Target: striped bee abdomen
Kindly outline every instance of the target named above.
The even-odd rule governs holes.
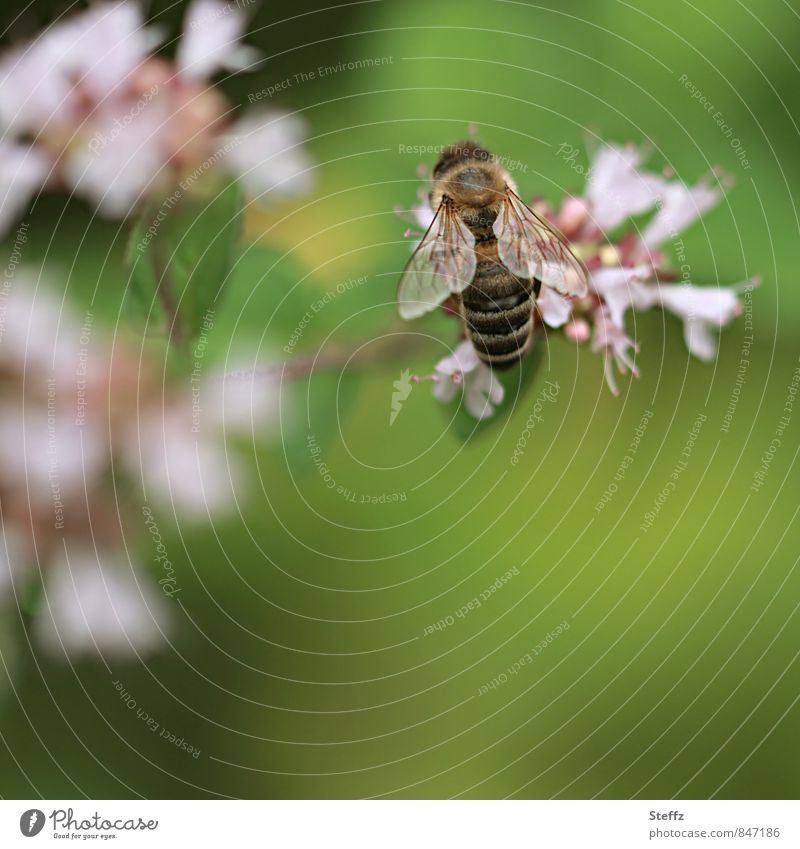
[[[495,259],[481,252],[473,282],[461,295],[461,313],[467,335],[480,359],[495,369],[510,368],[520,359],[525,350],[532,331],[533,298],[529,281],[518,278]]]

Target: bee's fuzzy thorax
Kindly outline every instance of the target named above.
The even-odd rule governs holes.
[[[502,199],[507,179],[506,171],[496,162],[494,155],[473,141],[464,141],[448,146],[441,154],[433,172],[434,185],[431,195],[431,202],[435,209],[445,195],[459,205],[481,208],[496,204]]]
[[[487,163],[495,162],[494,155],[474,141],[460,141],[446,147],[442,152],[433,170],[433,178],[436,179],[442,176],[445,171],[455,164],[469,160]]]

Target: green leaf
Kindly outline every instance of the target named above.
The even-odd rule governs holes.
[[[197,337],[207,320],[210,311],[216,311],[234,265],[237,241],[240,233],[243,200],[239,185],[234,180],[220,185],[217,174],[207,174],[189,187],[179,187],[158,206],[149,203],[133,228],[126,252],[126,260],[129,268],[132,298],[144,307],[149,320],[158,322],[178,344],[188,345]]]
[[[154,325],[162,329],[166,329],[166,315],[163,306],[157,296],[158,282],[154,268],[147,250],[149,240],[148,229],[156,214],[152,206],[148,204],[133,223],[125,249],[124,260],[129,276],[127,293],[129,306],[150,325]]]

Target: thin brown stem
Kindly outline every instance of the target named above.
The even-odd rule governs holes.
[[[426,346],[417,343],[410,344],[407,336],[388,336],[367,349],[362,345],[352,349],[337,349],[300,356],[284,362],[279,362],[259,368],[228,373],[224,376],[225,380],[258,376],[268,376],[280,379],[299,379],[320,372],[336,370],[346,366],[362,370],[378,365],[396,361],[399,356],[412,353]]]

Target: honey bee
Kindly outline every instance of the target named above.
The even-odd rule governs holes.
[[[517,363],[531,345],[535,302],[544,284],[564,295],[582,297],[587,293],[587,270],[557,231],[523,203],[510,176],[492,154],[474,142],[459,142],[444,149],[432,173],[432,184],[429,199],[436,216],[409,261],[398,285],[399,314],[406,319],[416,318],[452,298],[460,314],[465,335],[472,343],[480,360],[495,369],[506,369]]]

